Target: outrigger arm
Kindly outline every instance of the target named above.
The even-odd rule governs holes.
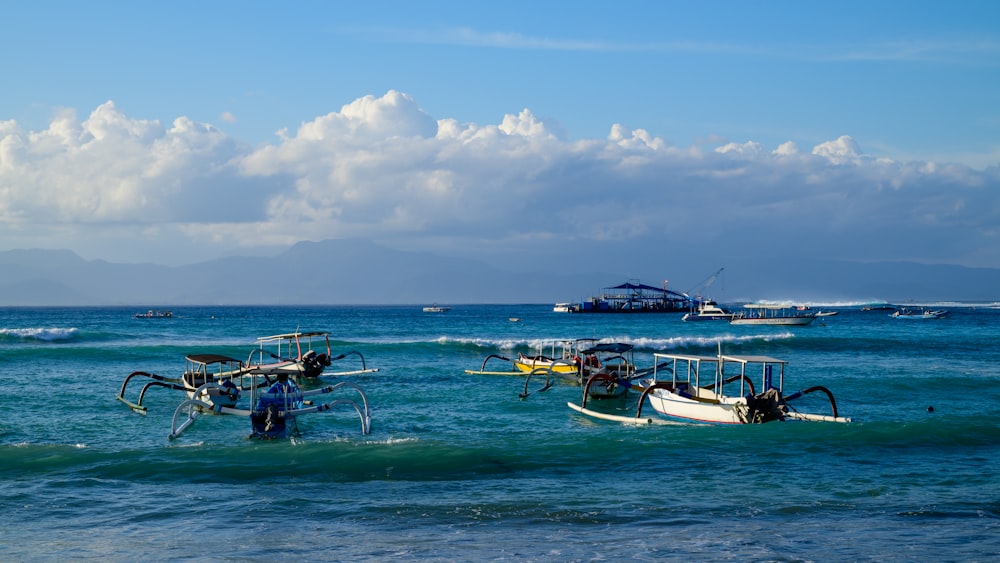
[[[115,398],[122,402],[135,412],[143,415],[147,414],[147,408],[142,405],[143,399],[146,392],[149,388],[154,386],[165,387],[174,390],[185,390],[186,388],[180,378],[172,378],[141,371],[135,371],[128,375],[123,383],[119,393]],[[125,391],[128,384],[131,379],[138,376],[147,377],[153,380],[148,382],[142,387],[138,397],[137,402],[134,403],[125,398]]]

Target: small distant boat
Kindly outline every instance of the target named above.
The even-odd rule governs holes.
[[[445,313],[450,311],[451,307],[434,304],[434,305],[423,308],[423,312],[428,313]]]
[[[735,313],[732,313],[723,309],[715,301],[707,300],[699,303],[698,309],[685,314],[682,318],[683,321],[696,321],[717,320],[728,321],[735,317]]]
[[[144,313],[137,313],[133,316],[136,318],[172,318],[173,316],[172,311],[155,311],[151,309]]]
[[[517,323],[521,322],[522,319],[518,317],[509,317],[508,320],[510,322]]]
[[[820,311],[816,313],[815,314],[816,317],[823,317],[834,316],[838,314],[838,312],[836,311]]]
[[[797,312],[789,305],[746,304],[743,311],[735,315],[729,322],[734,325],[770,325],[801,326],[811,324],[817,317],[816,313],[810,312]]]
[[[890,315],[890,317],[900,319],[911,319],[915,320],[934,319],[938,319],[946,317],[949,313],[949,311],[945,310],[913,309],[903,308],[896,311]]]
[[[566,313],[571,312],[571,304],[567,302],[561,302],[555,304],[553,308],[553,312],[562,313]]]
[[[866,305],[861,308],[861,311],[868,311],[895,310],[895,307],[893,305],[886,303],[881,303],[875,304]]]

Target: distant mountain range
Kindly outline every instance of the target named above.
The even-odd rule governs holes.
[[[538,271],[508,270],[486,262],[390,249],[365,240],[341,239],[298,243],[276,257],[232,257],[183,266],[111,263],[101,260],[85,260],[69,250],[14,250],[0,252],[0,306],[133,306],[154,308],[187,305],[292,305],[466,303],[549,303],[579,300],[626,281],[620,273],[593,271],[574,273],[539,262]],[[855,303],[881,299],[896,303],[945,300],[991,302],[1000,300],[1000,269],[906,263],[856,263],[809,259],[779,262],[761,270],[748,260],[743,264],[727,264],[726,295],[716,299],[733,301],[775,299]],[[660,275],[675,275],[685,266],[679,263]],[[686,272],[692,279],[702,272]]]

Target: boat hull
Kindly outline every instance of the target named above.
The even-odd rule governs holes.
[[[687,313],[681,319],[686,322],[699,321],[729,321],[734,318],[734,314],[711,314]]]
[[[746,405],[745,399],[741,397],[731,398],[724,397],[718,402],[710,402],[698,401],[664,390],[657,390],[648,395],[649,404],[658,413],[669,418],[696,422],[722,424],[743,424],[737,409],[739,405]]]
[[[736,317],[730,320],[730,324],[737,325],[770,325],[793,326],[801,326],[811,324],[816,318],[815,314],[808,316],[782,317],[756,318]]]
[[[578,374],[579,370],[578,366],[572,363],[561,361],[538,360],[525,357],[520,357],[512,362],[518,371],[525,373],[531,373],[537,370],[550,370],[555,373],[562,374]]]

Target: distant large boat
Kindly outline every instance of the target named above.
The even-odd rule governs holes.
[[[435,304],[434,305],[425,307],[423,308],[423,312],[428,313],[444,313],[450,311],[451,308],[447,306],[442,306]]]
[[[577,305],[573,305],[568,311],[575,313],[672,313],[683,312],[687,310],[690,299],[687,295],[667,289],[665,281],[662,288],[643,284],[636,280],[629,280],[625,283],[612,287],[604,288],[599,296],[592,297]]]
[[[743,311],[739,313],[730,320],[730,324],[739,325],[793,325],[798,326],[811,324],[816,318],[817,314],[809,311],[801,312],[789,305],[746,304]]]
[[[737,315],[722,308],[715,302],[710,300],[706,300],[699,303],[698,309],[687,313],[682,317],[682,321],[696,321],[717,320],[728,321]]]

